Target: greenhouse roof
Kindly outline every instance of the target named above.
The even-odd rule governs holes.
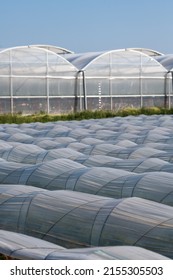
[[[58,54],[64,54],[73,53],[73,52],[67,49],[61,47],[49,45],[30,45],[30,47],[37,47],[49,50]]]
[[[76,68],[76,70],[83,70],[99,57],[104,56],[115,53],[121,55],[123,60],[123,52],[129,52],[133,53],[132,58],[134,58],[134,55],[138,56],[140,54],[144,56],[145,57],[150,57],[156,62],[160,64],[164,69],[170,71],[173,67],[173,55],[164,55],[161,53],[154,50],[142,48],[131,48],[112,50],[97,52],[75,53],[67,49],[61,47],[49,45],[43,45],[40,44],[36,45],[20,46],[0,49],[0,53],[12,50],[12,51],[17,50],[22,53],[23,50],[26,49],[34,50],[38,52],[40,50],[56,55],[70,65]],[[32,56],[32,51],[30,54],[31,58]],[[128,55],[128,59],[130,59],[130,55]]]
[[[66,51],[58,47],[46,46],[38,46],[21,46],[9,48],[1,49],[0,52],[2,64],[6,72],[9,73],[9,65],[11,65],[11,70],[13,75],[21,75],[38,77],[39,76],[45,77],[46,74],[53,77],[57,75],[57,73],[63,75],[68,73],[75,75],[77,70],[74,65],[73,65],[68,61],[65,58],[61,53]],[[5,61],[5,64],[2,62]]]
[[[156,57],[154,58],[160,63],[169,71],[173,71],[173,54],[169,54],[165,55]]]
[[[32,45],[24,46],[20,46],[5,48],[0,48],[0,52],[9,49],[24,48],[24,47],[27,48],[27,47],[30,48],[39,48],[43,49],[48,50],[57,54],[70,54],[70,53],[72,54],[73,52],[67,49],[57,46],[47,45],[43,45],[39,44],[37,45]]]
[[[74,65],[77,67],[75,68],[81,69],[85,68],[91,61],[95,59],[101,55],[105,53],[106,52],[87,52],[85,53],[81,53],[65,55],[64,57],[70,62]]]
[[[102,56],[107,55],[112,53],[116,53],[120,55],[122,55],[123,52],[131,52],[134,56],[135,54],[138,56],[140,54],[145,57],[150,57],[157,63],[159,62],[160,65],[163,66],[162,63],[155,59],[155,57],[162,57],[162,54],[156,51],[148,49],[140,48],[126,48],[126,49],[108,50],[110,51],[94,52],[78,53],[68,54],[64,54],[63,56],[78,69],[81,70],[85,70],[85,68],[89,66],[93,61]],[[122,58],[123,60],[123,55]]]
[[[155,50],[143,48],[127,48],[127,50],[134,50],[147,54],[149,56],[158,56],[163,55],[163,54]]]

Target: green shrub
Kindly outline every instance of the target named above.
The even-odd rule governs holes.
[[[141,108],[141,113],[143,114],[150,115],[157,114],[161,114],[162,113],[161,108],[157,107],[145,107]]]
[[[128,116],[131,115],[135,115],[135,116],[140,114],[141,113],[141,109],[132,107],[126,107],[128,108],[120,109],[121,110],[117,111],[117,115],[121,116],[122,117]]]

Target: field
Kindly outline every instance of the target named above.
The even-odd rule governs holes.
[[[13,115],[0,116],[0,253],[5,256],[20,259],[162,259],[173,258],[173,131],[172,127],[173,119],[172,111],[158,108],[138,109],[130,108],[117,112],[83,112],[61,116],[43,114],[31,116]]]

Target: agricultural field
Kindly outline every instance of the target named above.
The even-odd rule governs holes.
[[[87,118],[82,120],[82,115],[66,116],[66,120],[58,119],[44,115],[42,120],[35,117],[34,121],[29,115],[22,123],[22,116],[8,116],[8,120],[2,117],[0,127],[0,253],[2,257],[20,259],[173,259],[173,114],[165,114],[157,109],[153,115],[148,109],[148,115],[134,109],[132,115],[121,114],[114,116],[97,112],[91,117],[90,113],[86,112]]]

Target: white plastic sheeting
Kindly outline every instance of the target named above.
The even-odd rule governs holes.
[[[134,173],[120,169],[105,167],[87,167],[77,162],[64,158],[60,158],[33,165],[17,163],[14,162],[0,161],[0,184],[21,184],[30,185],[45,189],[54,190],[60,190],[64,189],[86,193],[95,194],[108,197],[116,198],[131,197],[135,196],[159,202],[173,206],[173,173],[154,171],[156,172]]]
[[[169,258],[159,254],[143,248],[135,246],[110,246],[96,247],[76,249],[66,249],[62,247],[44,240],[29,236],[23,234],[0,230],[0,253],[13,258],[22,259],[32,259],[41,260],[45,259],[50,260],[71,260],[75,259],[80,260],[88,259],[99,260],[111,260],[115,259],[124,260],[130,259],[137,260],[168,260]]]
[[[0,197],[0,229],[23,233],[35,237],[40,238],[67,248],[85,247],[92,246],[107,246],[126,245],[143,247],[168,257],[173,258],[173,208],[171,207],[137,197],[120,199],[114,199],[77,192],[65,191],[48,191],[29,188],[27,194],[27,186],[9,186],[5,185],[0,187],[1,196]]]
[[[65,247],[98,246],[137,245],[173,258],[172,251],[172,217],[173,195],[173,133],[172,129],[173,115],[147,116],[142,115],[137,117],[130,116],[123,118],[119,117],[107,119],[42,123],[20,124],[0,124],[0,200],[0,225],[2,230],[16,231],[47,240]],[[76,220],[72,223],[72,215],[78,217],[78,210],[83,217],[78,219],[81,223],[80,230],[72,227],[77,224]],[[102,224],[103,215],[107,215],[106,224]],[[146,222],[143,226],[142,215],[146,217]],[[66,229],[68,222],[72,226],[71,230]],[[87,202],[85,208],[82,203],[89,200],[94,202]],[[113,236],[116,231],[120,232],[118,236]],[[112,209],[108,211],[110,200]],[[116,204],[122,209],[117,211]],[[58,223],[61,213],[63,218]],[[41,216],[50,218],[42,220]],[[97,197],[99,197],[99,205],[97,205]],[[139,231],[134,230],[139,225]],[[26,218],[25,213],[31,214]],[[103,230],[100,238],[101,226]],[[164,217],[165,224],[161,223]],[[156,224],[152,229],[152,223]],[[107,210],[109,214],[104,214]],[[59,236],[56,240],[57,232]]]
[[[1,112],[6,113],[20,112],[25,113],[32,113],[41,111],[54,112],[65,112],[70,111],[70,102],[73,102],[75,97],[74,92],[76,85],[76,79],[77,69],[61,56],[63,52],[67,53],[69,51],[49,46],[20,46],[22,47],[17,47],[0,50],[0,88]],[[66,102],[62,102],[62,97],[66,97]],[[58,106],[58,102],[61,102],[61,107]]]
[[[138,107],[147,106],[164,106],[168,102],[170,107],[172,100],[167,98],[171,91],[172,85],[172,78],[168,71],[171,70],[172,57],[169,63],[165,63],[164,55],[154,50],[138,48],[134,49],[130,48],[100,52],[80,53],[74,54],[67,50],[55,46],[45,45],[31,45],[29,46],[24,46],[0,49],[0,88],[1,112],[8,113],[21,112],[27,114],[32,114],[36,112],[44,111],[48,113],[62,113],[75,111],[79,111],[85,109],[93,110],[100,109],[113,110],[129,106],[134,106]]]

